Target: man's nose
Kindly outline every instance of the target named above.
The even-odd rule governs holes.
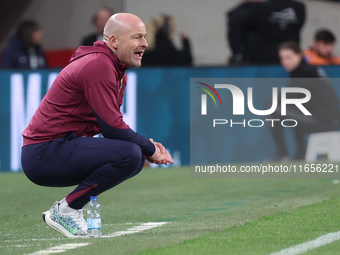
[[[148,45],[147,41],[145,37],[143,37],[141,44],[141,45],[143,48],[147,48],[148,46]]]

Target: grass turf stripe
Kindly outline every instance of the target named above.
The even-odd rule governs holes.
[[[278,252],[272,253],[269,255],[294,255],[301,254],[308,251],[331,243],[335,241],[340,240],[340,231],[338,231],[321,236],[314,240],[303,243],[286,249],[284,249]]]
[[[81,247],[86,246],[90,243],[68,243],[70,244],[65,244],[52,247],[45,250],[42,250],[32,253],[26,255],[45,255],[59,253],[65,252],[68,250],[75,249]]]
[[[340,207],[340,198],[332,198],[332,199],[310,205],[304,206],[294,210],[278,213],[270,216],[266,216],[256,220],[218,232],[182,242],[179,244],[149,250],[138,253],[139,255],[168,254],[193,254],[197,255],[204,254],[226,254],[241,255],[272,254],[300,254],[298,253],[275,253],[275,252],[288,250],[287,247],[300,247],[301,243],[308,243],[312,240],[322,241],[326,245],[325,239],[331,237],[333,241],[337,240],[336,234],[328,235],[329,232],[339,233],[340,225],[340,217],[339,213]],[[317,248],[317,246],[308,246],[311,248]],[[326,254],[322,252],[318,254]],[[320,240],[317,239],[322,236]]]
[[[267,215],[290,210],[306,205],[322,201],[334,196],[340,196],[339,186],[332,184],[332,179],[198,179],[190,178],[190,168],[171,168],[167,169],[144,169],[139,175],[100,195],[100,202],[102,206],[102,222],[108,225],[102,229],[104,235],[129,229],[124,225],[131,221],[135,226],[144,222],[156,222],[172,221],[166,225],[133,235],[127,235],[116,238],[99,238],[91,241],[91,245],[86,246],[86,251],[104,254],[111,254],[113,245],[115,253],[124,254],[135,254],[142,251],[178,244],[186,240],[196,238],[251,221]],[[71,242],[66,238],[62,238],[59,233],[50,229],[41,219],[41,213],[49,208],[53,202],[67,194],[71,188],[51,188],[43,187],[33,184],[21,173],[2,173],[0,177],[2,204],[0,208],[0,221],[2,225],[0,229],[0,254],[20,255],[37,251],[33,246],[39,246],[40,250]],[[263,253],[263,247],[257,247],[258,243],[263,244],[272,240],[264,234],[254,245],[254,252],[259,248],[258,254],[269,254],[316,238],[322,235],[340,230],[332,229],[330,225],[325,225],[324,229],[316,235],[310,236],[306,233],[301,233],[301,239],[291,243],[285,243]],[[332,246],[334,251],[339,251],[338,241],[321,247],[311,251],[325,250]],[[84,255],[82,248],[71,250],[73,255]],[[215,254],[233,254],[222,249]],[[30,245],[26,247],[6,247],[9,245]],[[252,244],[244,243],[250,251]],[[327,254],[322,252],[313,254]],[[255,233],[261,237],[261,233]],[[334,224],[340,226],[339,222]]]

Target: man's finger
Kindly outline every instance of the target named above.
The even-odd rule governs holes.
[[[165,153],[166,149],[165,148],[161,143],[156,142],[154,144],[159,147],[157,148],[160,148],[161,152],[164,153]]]
[[[170,154],[167,152],[166,155],[168,161],[171,162],[171,160],[173,164],[173,160]]]

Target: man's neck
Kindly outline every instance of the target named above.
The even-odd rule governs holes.
[[[316,48],[312,46],[311,49],[320,57],[326,59],[330,59],[334,56],[331,55],[327,56],[325,56],[321,54],[320,53]]]
[[[301,65],[302,67],[305,63],[306,65],[306,63],[303,57],[302,57],[300,62],[299,63],[292,72],[292,73],[297,71],[297,70],[301,68]]]
[[[113,53],[116,53],[114,48],[104,39],[104,41],[109,48]]]

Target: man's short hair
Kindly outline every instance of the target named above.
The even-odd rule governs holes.
[[[336,39],[333,33],[330,31],[326,29],[321,29],[316,32],[314,39],[316,41],[321,41],[327,43],[333,43],[337,40]]]
[[[288,41],[287,41],[280,44],[278,49],[280,50],[283,49],[289,49],[293,51],[297,54],[301,54],[302,52],[301,48],[297,42],[292,40]]]

